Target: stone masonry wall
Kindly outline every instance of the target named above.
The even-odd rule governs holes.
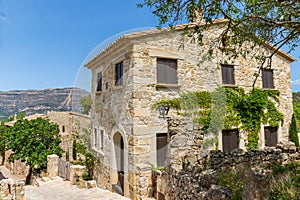
[[[268,193],[268,183],[266,177],[270,169],[273,164],[284,164],[292,161],[296,161],[300,162],[300,151],[296,149],[295,145],[291,142],[286,141],[279,142],[276,147],[269,147],[262,150],[252,150],[246,152],[240,149],[233,150],[231,153],[225,153],[219,150],[205,150],[202,148],[203,134],[200,129],[193,128],[192,123],[187,119],[177,119],[173,120],[169,120],[169,132],[171,139],[168,150],[168,157],[164,179],[159,181],[165,182],[164,189],[164,195],[166,199],[209,199],[231,199],[231,192],[226,188],[218,186],[219,178],[216,171],[222,171],[224,172],[239,168],[248,168],[246,176],[249,183],[244,186],[244,195],[248,197],[247,199],[267,199]]]
[[[5,199],[14,200],[25,200],[25,183],[22,181],[16,181],[12,179],[4,179],[0,181],[0,199],[7,200]]]

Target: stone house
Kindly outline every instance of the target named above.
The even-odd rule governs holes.
[[[216,48],[211,57],[206,56],[208,47],[221,31],[220,26],[221,21],[210,27],[204,35],[204,45],[200,47],[197,43],[188,41],[181,45],[183,26],[179,26],[172,30],[150,30],[126,34],[122,36],[108,46],[86,64],[84,65],[92,71],[92,106],[91,110],[92,128],[92,147],[99,157],[100,163],[96,170],[95,177],[100,186],[112,190],[118,185],[124,191],[124,195],[133,199],[140,199],[151,194],[151,165],[155,167],[162,166],[164,161],[167,148],[167,143],[171,140],[168,136],[167,120],[160,117],[158,110],[153,109],[153,105],[158,101],[178,96],[182,91],[212,91],[219,86],[230,87],[243,87],[246,92],[251,90],[255,73],[259,64],[253,58],[238,58],[234,60],[230,59]],[[272,69],[264,70],[256,83],[256,87],[280,91],[280,102],[279,109],[284,115],[285,124],[277,128],[271,128],[264,124],[259,134],[259,148],[263,149],[266,146],[271,146],[282,140],[288,140],[289,125],[291,120],[292,108],[292,92],[290,78],[290,65],[295,59],[279,49],[272,59]],[[236,140],[236,144],[233,148],[245,149],[246,136],[239,138],[237,132],[224,130],[219,135],[219,150],[228,148],[226,139]],[[273,51],[272,47],[266,43],[259,51]]]
[[[81,139],[88,147],[90,146],[89,141],[90,129],[91,123],[91,119],[89,115],[86,115],[74,112],[65,112],[51,111],[46,113],[47,119],[48,119],[52,122],[56,123],[59,127],[60,131],[60,136],[62,141],[60,145],[64,152],[61,158],[67,161],[73,161],[73,141],[76,140],[76,137]]]

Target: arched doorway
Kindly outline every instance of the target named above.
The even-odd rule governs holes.
[[[115,159],[115,168],[116,166],[114,177],[115,175],[115,183],[113,184],[116,190],[122,195],[124,195],[124,174],[125,176],[124,169],[124,146],[124,141],[122,135],[118,132],[116,133],[115,133],[113,137],[114,149],[114,155],[113,155]]]

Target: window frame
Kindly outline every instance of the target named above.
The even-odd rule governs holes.
[[[234,66],[236,65],[226,64],[221,64],[221,71],[222,85],[225,86],[234,86],[236,85],[235,80],[235,68]],[[231,71],[233,72],[230,72]]]
[[[122,86],[123,84],[123,77],[124,71],[123,67],[124,65],[122,60],[121,62],[120,62],[116,64],[115,65],[115,86]]]
[[[223,129],[222,132],[222,151],[226,153],[229,153],[235,149],[238,149],[240,144],[239,139],[239,134],[240,134],[238,129]],[[229,137],[231,139],[230,137],[233,137],[238,136],[236,137],[237,139],[237,144],[235,144],[231,143],[231,140],[230,142],[229,144],[228,143],[228,141],[224,138],[226,137],[225,134],[232,135],[230,136]],[[237,147],[235,148],[232,147],[233,145],[237,145]],[[229,145],[228,148],[226,145]],[[225,143],[225,139],[226,141],[227,143]],[[227,150],[228,149],[230,150]]]
[[[169,142],[168,139],[168,133],[157,133],[156,136],[156,161],[157,167],[163,167],[164,165],[165,160],[166,162],[167,156],[167,150]],[[165,140],[165,145],[159,148],[158,146],[159,146],[158,142],[159,138],[163,138],[163,136],[166,141]],[[162,150],[164,154],[165,152],[165,154],[163,158],[162,159],[161,156],[160,158]]]
[[[94,128],[93,137],[93,148],[95,151],[103,153],[104,147],[104,132],[105,134],[104,128],[100,127],[96,127]]]
[[[168,58],[157,57],[156,60],[156,67],[157,73],[156,71],[157,80],[157,84],[164,85],[178,85],[178,59]]]
[[[103,79],[102,75],[102,72],[103,71],[97,73],[97,83],[96,92],[102,92],[103,88],[102,85]]]
[[[262,69],[262,88],[265,89],[273,89],[275,88],[274,81],[274,70],[272,69]],[[271,74],[271,78],[270,76]]]
[[[264,131],[265,147],[273,147],[277,145],[278,141],[278,127],[264,126]],[[272,139],[271,141],[267,140],[266,134],[269,134],[266,131],[267,129],[270,135],[271,138],[273,133],[274,135],[275,133],[275,143],[273,144],[274,141]],[[274,131],[275,130],[277,131]]]

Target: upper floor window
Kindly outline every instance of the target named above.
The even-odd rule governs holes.
[[[176,84],[178,83],[177,76],[177,60],[173,59],[157,58],[157,83],[166,84]]]
[[[121,62],[115,65],[115,84],[116,86],[120,86],[122,85],[123,73],[123,62]]]
[[[223,65],[221,66],[222,76],[222,84],[227,85],[235,85],[234,74],[234,66],[232,65]]]
[[[95,91],[102,91],[102,72],[101,72],[97,74],[97,79],[98,81],[97,86],[97,90]]]
[[[273,75],[273,70],[269,69],[263,69],[262,72],[262,78],[263,88],[267,88],[272,89],[274,88]]]

